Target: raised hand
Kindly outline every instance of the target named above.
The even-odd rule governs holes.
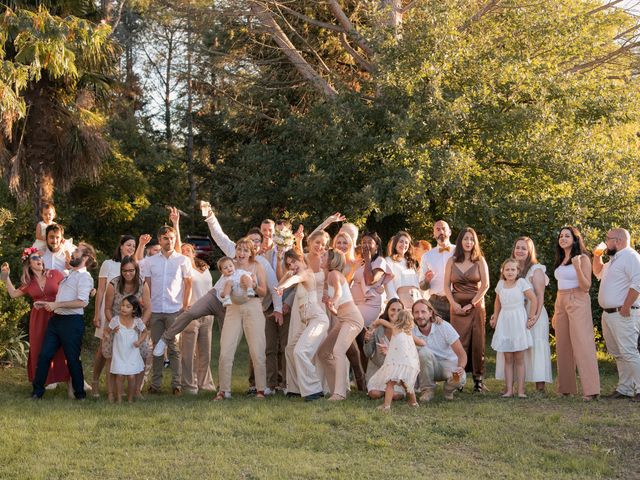
[[[145,246],[146,245],[150,242],[152,238],[151,235],[147,234],[142,234],[139,238],[139,243],[141,246]]]

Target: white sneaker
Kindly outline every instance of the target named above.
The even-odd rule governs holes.
[[[275,391],[268,387],[266,387],[263,393],[265,397],[267,396],[271,396],[275,394]]]
[[[230,297],[227,297],[223,300],[222,305],[224,307],[226,307],[232,305],[232,301]]]
[[[158,357],[160,357],[164,355],[165,350],[167,346],[164,340],[161,337],[157,343],[154,348],[153,351],[153,356]]]
[[[53,390],[57,388],[58,384],[59,383],[52,383],[45,386],[45,390]]]

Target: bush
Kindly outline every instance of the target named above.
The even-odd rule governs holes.
[[[0,284],[0,362],[12,364],[22,365],[26,363],[28,348],[28,343],[26,340],[26,333],[22,331],[21,324],[23,317],[29,313],[30,307],[27,301],[23,298],[11,299],[4,284]]]

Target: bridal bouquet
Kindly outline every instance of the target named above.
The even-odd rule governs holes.
[[[273,240],[276,245],[281,249],[286,250],[292,248],[295,242],[295,238],[292,232],[287,228],[283,228],[278,230],[274,233]]]

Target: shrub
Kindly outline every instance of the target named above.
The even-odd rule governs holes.
[[[23,298],[11,299],[4,284],[0,284],[0,362],[21,365],[26,362],[28,349],[28,343],[26,340],[26,335],[21,328],[21,319],[30,312],[30,307],[27,301]]]

